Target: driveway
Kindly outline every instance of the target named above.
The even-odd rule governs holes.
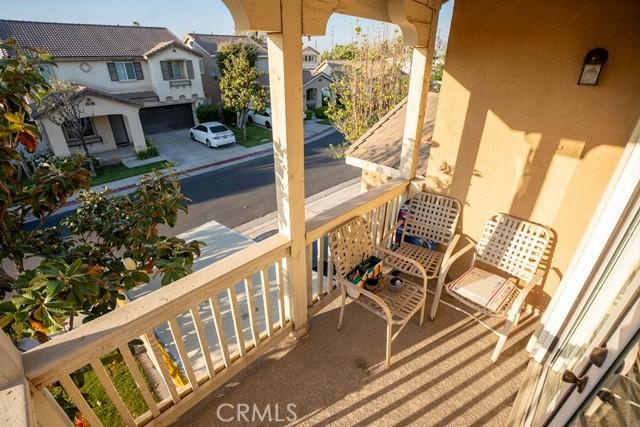
[[[167,160],[171,162],[177,167],[202,163],[214,162],[236,157],[246,153],[247,149],[238,144],[234,144],[217,148],[209,149],[204,144],[194,141],[189,138],[189,128],[177,130],[150,135],[154,144],[157,145],[161,155]]]

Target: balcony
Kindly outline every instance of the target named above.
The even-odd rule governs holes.
[[[327,234],[353,217],[366,215],[377,239],[393,226],[400,200],[408,188],[408,181],[396,180],[352,199],[307,221],[306,243],[309,262],[306,273],[308,336],[296,341],[289,336],[294,329],[285,270],[291,259],[291,242],[279,234],[255,244],[168,286],[133,302],[23,354],[25,374],[37,391],[36,401],[47,405],[65,421],[49,393],[52,386],[61,384],[89,424],[102,426],[102,422],[71,380],[71,373],[90,365],[126,425],[162,424],[203,425],[215,418],[218,405],[250,402],[257,405],[294,403],[297,419],[312,424],[327,424],[346,417],[354,422],[368,424],[377,420],[446,424],[479,422],[490,419],[504,425],[528,359],[523,348],[537,320],[533,315],[524,318],[497,364],[492,364],[489,356],[495,344],[495,336],[458,310],[452,300],[445,300],[438,318],[421,326],[413,319],[394,344],[394,362],[389,370],[384,370],[384,323],[355,304],[348,304],[342,331],[336,331],[339,309],[331,255],[325,252]],[[146,403],[147,411],[130,412],[100,359],[115,352],[120,354]],[[259,360],[258,368],[234,378],[239,372]],[[138,338],[143,344],[132,354],[130,347]],[[499,327],[499,322],[484,318],[492,327]],[[174,362],[168,362],[167,351],[175,356]]]
[[[530,355],[524,348],[539,322],[538,311],[525,311],[496,363],[489,360],[497,340],[488,328],[499,331],[503,322],[495,318],[466,316],[458,302],[444,296],[437,316],[420,327],[416,315],[393,343],[392,366],[385,370],[384,322],[354,303],[347,306],[342,331],[336,331],[339,313],[333,256],[327,249],[327,235],[354,217],[366,218],[376,244],[394,225],[401,201],[426,185],[417,172],[435,30],[437,2],[276,2],[279,13],[266,13],[248,0],[224,0],[237,21],[237,30],[265,30],[268,39],[279,233],[24,353],[19,354],[7,337],[0,334],[0,355],[9,362],[1,366],[0,415],[69,426],[73,423],[53,394],[66,395],[74,413],[94,427],[106,424],[103,412],[108,410],[123,426],[157,425],[282,424],[519,425],[525,422],[511,422],[511,407],[522,409],[529,425],[538,425],[560,413],[558,425],[566,425],[598,383],[589,356],[592,344],[627,344],[602,338],[611,331],[591,321],[617,323],[622,315],[610,316],[610,309],[628,310],[640,292],[637,270],[627,273],[636,263],[638,238],[640,149],[637,114],[621,90],[597,99],[608,87],[577,88],[563,61],[560,71],[549,62],[549,79],[531,79],[529,63],[511,60],[513,53],[530,49],[535,62],[543,60],[549,38],[540,34],[521,46],[516,38],[490,32],[499,43],[487,43],[491,38],[477,37],[489,26],[473,2],[461,2],[463,24],[457,25],[461,49],[450,47],[442,94],[447,94],[440,135],[429,148],[430,167],[425,170],[437,190],[458,197],[463,206],[462,231],[478,238],[482,221],[496,211],[510,212],[560,227],[561,262],[547,269],[557,281],[538,290],[539,309],[548,309]],[[389,144],[399,148],[397,169],[376,187],[314,217],[305,219],[303,130],[298,114],[301,103],[300,48],[301,34],[323,33],[328,17],[335,12],[398,23],[413,50],[409,92],[399,133],[388,136]],[[548,32],[547,24],[569,36],[562,18],[550,19],[546,9],[494,7],[491,16],[510,12],[495,29],[510,28],[508,35],[519,34],[526,22],[530,31]],[[106,399],[89,402],[73,378],[79,370],[92,372]],[[545,116],[536,97],[550,84],[571,90],[544,93],[552,102],[549,116]],[[594,23],[607,14],[606,24],[620,19],[610,9],[590,12]],[[595,120],[573,120],[576,110],[585,117],[606,117],[607,128],[595,127]],[[125,371],[116,376],[110,372],[107,359],[119,358]],[[617,82],[633,96],[636,80],[619,76]],[[589,381],[581,396],[572,391],[590,368]],[[620,353],[609,345],[605,369],[610,369]],[[630,141],[620,158],[604,146],[617,143],[620,149]],[[565,368],[575,370],[575,382],[560,381]],[[568,396],[575,401],[563,408],[553,400]],[[132,406],[124,394],[136,393],[140,405]],[[592,130],[599,130],[607,144],[591,137]],[[622,331],[637,334],[638,321]],[[285,420],[290,403],[296,420]],[[536,400],[519,401],[523,390]],[[575,13],[570,4],[561,16],[570,17]],[[581,36],[567,45],[583,46]],[[389,152],[380,150],[381,158],[389,160]],[[433,301],[433,282],[426,303]],[[473,40],[476,50],[464,50]],[[618,119],[628,109],[628,121]],[[439,163],[448,157],[456,164]],[[581,59],[573,50],[568,57]]]
[[[178,88],[191,87],[192,83],[190,79],[175,79],[177,80],[173,80],[169,81],[170,88]]]

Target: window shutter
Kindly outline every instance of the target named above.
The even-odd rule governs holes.
[[[191,60],[186,60],[187,75],[189,79],[194,79],[194,74],[193,63]]]
[[[116,69],[115,63],[107,63],[107,65],[111,81],[119,81]]]
[[[163,80],[170,80],[169,72],[168,63],[167,61],[162,61],[160,62]]]
[[[133,64],[137,80],[144,80],[144,76],[140,62],[134,62]]]

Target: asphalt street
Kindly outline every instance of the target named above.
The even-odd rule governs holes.
[[[262,158],[191,177],[181,179],[183,193],[190,199],[188,214],[181,214],[175,228],[162,230],[167,234],[178,234],[213,220],[232,228],[272,212],[277,209],[273,156],[267,156]],[[338,132],[334,132],[305,146],[305,198],[334,186],[357,177],[361,173],[360,169],[346,164],[344,160],[332,158],[328,150],[329,144],[338,144],[342,142],[342,137]],[[53,225],[71,212],[55,215],[47,221],[47,225]]]

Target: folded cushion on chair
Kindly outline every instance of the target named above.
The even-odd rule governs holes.
[[[456,280],[447,285],[449,290],[477,305],[481,306],[494,313],[499,313],[505,309],[507,304],[519,290],[511,279],[502,277],[474,267],[466,272]]]

